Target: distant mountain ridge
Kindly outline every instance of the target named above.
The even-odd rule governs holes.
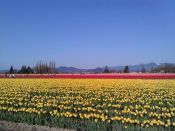
[[[143,64],[133,65],[129,65],[129,70],[132,72],[138,72],[142,70],[142,68],[145,68],[146,71],[149,71],[153,68],[155,68],[159,66],[158,64],[154,63],[149,63],[147,64]],[[115,71],[122,71],[123,70],[125,66],[115,66],[117,67],[113,67],[109,68],[111,67],[108,68]]]
[[[62,73],[83,73],[81,72],[88,73],[102,73],[104,71],[104,67],[99,67],[91,69],[82,69],[73,67],[61,66],[59,67],[57,67],[56,70],[57,72]],[[147,72],[151,71],[151,69],[156,68],[159,66],[164,66],[166,64],[170,64],[175,66],[175,63],[163,63],[157,64],[152,62],[152,63],[143,64],[129,65],[128,64],[129,68],[129,71],[132,72],[140,72],[144,67]],[[125,66],[114,66],[112,67],[108,66],[108,69],[113,72],[119,72],[123,71],[123,70]],[[4,73],[8,71],[9,70],[0,70],[0,73]]]
[[[103,72],[104,68],[100,68],[100,67],[93,69],[81,69],[73,67],[70,67],[62,66],[57,68],[56,67],[56,71],[60,73],[75,73],[88,72],[100,73]]]
[[[81,69],[73,67],[70,67],[62,66],[55,69],[57,70],[57,71],[61,73],[79,73],[83,72],[96,73],[102,73],[104,71],[104,67],[100,67],[92,69]],[[147,64],[143,64],[133,65],[129,65],[129,68],[130,72],[139,72],[143,69],[141,68],[145,68],[146,71],[149,71],[153,68],[155,68],[159,66],[158,64],[154,63],[149,63]],[[113,67],[108,67],[110,71],[117,71],[115,72],[123,71],[123,70],[125,66],[117,66]]]

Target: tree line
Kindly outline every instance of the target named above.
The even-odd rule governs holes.
[[[161,65],[160,65],[157,67],[153,68],[149,71],[147,71],[143,66],[142,69],[138,72],[144,73],[148,72],[149,73],[175,73],[175,65],[173,64],[166,63]],[[107,66],[104,68],[104,72],[102,73],[129,73],[130,72],[129,67],[130,66],[125,66],[123,70],[117,72],[115,71],[110,71]]]
[[[23,65],[20,70],[16,70],[12,67],[14,66],[11,66],[9,72],[6,73],[15,74],[13,73],[22,74],[35,74],[33,73],[38,74],[47,74],[47,73],[51,74],[56,73],[56,68],[55,61],[50,61],[49,63],[45,62],[39,61],[34,68],[32,68],[29,66]]]
[[[130,71],[129,70],[129,66],[125,66],[123,71],[117,72],[120,73],[129,73]],[[104,73],[114,73],[116,71],[110,71],[106,65],[103,72]]]
[[[57,73],[56,68],[55,61],[50,61],[49,63],[45,62],[39,61],[34,68],[32,68],[29,66],[23,65],[20,70],[14,70],[13,66],[11,66],[9,71],[6,73],[15,74],[13,73],[24,74],[34,74],[32,73],[39,74],[50,74]],[[139,71],[142,73],[147,73],[145,72],[154,73],[175,73],[175,65],[166,63],[164,64],[159,66],[150,70],[151,71],[147,71],[143,66],[142,69]],[[115,72],[117,71],[110,71],[108,67],[109,66],[105,66],[104,71],[101,73],[130,73],[130,71],[129,66],[125,66],[123,70],[119,71]]]
[[[175,73],[175,65],[166,63],[165,64],[158,66],[158,67],[151,70],[152,73],[159,73],[157,72],[162,73]]]

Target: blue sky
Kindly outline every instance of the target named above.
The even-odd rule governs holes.
[[[24,64],[34,66],[37,61],[41,60],[45,61],[54,60],[56,61],[57,66],[72,66],[82,68],[93,68],[99,66],[103,66],[107,65],[111,66],[131,64],[135,64],[153,62],[159,63],[164,62],[175,62],[175,0],[51,0],[53,1],[46,0],[18,0],[0,0],[0,69],[8,69],[12,64],[15,68],[19,68]]]

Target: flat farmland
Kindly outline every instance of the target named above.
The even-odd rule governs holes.
[[[175,130],[175,79],[156,79],[152,80],[138,79],[70,79],[32,79],[22,78],[10,79],[2,78],[0,81],[0,120],[26,123],[34,125],[42,125],[61,128],[81,130],[100,130],[98,131],[107,130],[132,130],[136,131],[143,130]]]
[[[175,79],[175,74],[173,73],[109,73],[93,74],[80,74],[74,73],[76,74],[16,74],[12,75],[8,74],[7,75],[3,74],[0,74],[0,78],[12,78],[10,77],[19,78],[52,78],[69,79]]]

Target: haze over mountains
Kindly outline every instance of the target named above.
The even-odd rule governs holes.
[[[92,69],[81,69],[73,67],[70,67],[62,66],[55,69],[57,70],[57,71],[61,73],[74,73],[87,72],[91,73],[95,72],[96,73],[100,73],[104,71],[104,67],[99,67]],[[139,72],[143,69],[141,68],[145,68],[146,71],[150,71],[150,70],[159,66],[163,64],[150,63],[146,63],[148,64],[141,64],[133,65],[129,65],[129,68],[130,72]],[[112,67],[108,67],[110,71],[119,72],[119,71],[123,71],[123,70],[125,66],[116,66]]]
[[[99,67],[91,69],[82,69],[74,67],[62,66],[58,67],[56,69],[57,72],[62,73],[82,73],[80,72],[89,73],[101,73],[103,72],[105,67]],[[151,62],[153,63],[142,64],[132,65],[128,65],[129,67],[129,71],[132,72],[140,72],[144,67],[147,72],[151,71],[151,69],[156,68],[156,67],[164,65],[166,63],[162,63],[158,64]],[[123,70],[125,66],[125,65],[121,66],[114,66],[112,67],[108,66],[109,71],[116,72],[118,72],[123,71]],[[0,70],[0,73],[4,73],[8,71],[8,69],[4,70]],[[170,64],[175,65],[175,63],[167,63]],[[19,70],[18,68],[17,70]]]

